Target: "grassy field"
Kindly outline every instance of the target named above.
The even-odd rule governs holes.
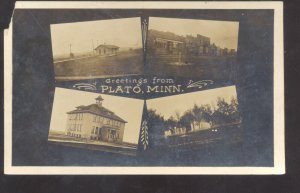
[[[188,62],[176,65],[171,62],[168,62],[168,58],[156,58],[152,57],[148,59],[146,72],[149,74],[161,76],[165,75],[170,76],[176,76],[194,78],[203,77],[208,77],[212,79],[221,79],[225,78],[226,79],[231,77],[235,72],[236,62],[235,57],[213,57],[202,56],[198,57],[190,57]]]
[[[59,62],[54,63],[54,67],[55,73],[57,79],[82,79],[94,77],[102,77],[113,76],[126,75],[141,74],[143,71],[143,56],[141,50],[136,50],[132,51],[127,51],[119,52],[118,55],[112,56],[108,56],[104,57],[96,56],[84,58],[65,61]]]
[[[242,133],[243,131],[239,123],[236,125],[226,126],[222,126],[214,128],[218,130],[217,132],[213,132],[212,129],[205,130],[194,132],[188,133],[184,135],[178,136],[173,136],[166,138],[168,139],[163,139],[163,143],[165,147],[172,148],[179,148],[187,149],[200,148],[204,145],[218,143],[228,144],[231,143],[236,143],[242,141]]]
[[[48,141],[52,143],[57,144],[73,147],[80,148],[102,151],[127,155],[135,156],[137,152],[137,145],[135,144],[125,142],[121,143],[116,143],[97,141],[80,138],[76,138],[72,137],[66,135],[62,132],[51,131],[48,137]]]

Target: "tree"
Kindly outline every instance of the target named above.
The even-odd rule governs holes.
[[[173,134],[175,132],[174,128],[178,126],[178,122],[175,120],[173,116],[172,116],[166,121],[166,125],[165,123],[167,129],[168,129],[169,131],[170,129]]]
[[[219,113],[226,115],[227,117],[230,113],[230,105],[226,102],[224,98],[222,98],[218,97],[217,102],[217,110],[215,111],[221,112]]]
[[[185,112],[181,117],[179,121],[180,125],[182,125],[182,127],[185,127],[187,131],[190,131],[191,129],[191,123],[194,119],[194,117],[191,111],[192,110],[189,110]]]
[[[163,135],[164,137],[164,132],[166,129],[164,118],[160,115],[154,110],[150,109],[148,109],[147,115],[148,113],[147,121],[148,119],[149,143],[150,147],[153,144],[157,144],[161,143],[161,139]]]
[[[241,119],[240,118],[238,111],[238,104],[237,99],[233,97],[230,102],[231,103],[227,103],[224,98],[218,98],[217,101],[217,108],[213,114],[213,123],[216,124],[221,124],[235,122]]]
[[[231,120],[235,122],[240,121],[241,118],[238,111],[238,103],[236,98],[232,97],[230,105],[230,114]]]
[[[152,130],[164,131],[165,127],[164,119],[161,115],[157,114],[155,110],[149,109],[148,112],[148,127],[151,128],[155,128]]]

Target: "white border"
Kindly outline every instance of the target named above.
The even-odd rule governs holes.
[[[53,166],[50,167],[12,166],[12,24],[9,29],[4,31],[4,67],[5,71],[4,76],[4,122],[5,126],[4,133],[4,174],[41,174],[45,175],[64,174],[72,175],[77,174],[93,175],[98,174],[104,175],[123,174],[145,174],[149,175],[156,174],[184,175],[205,174],[273,174],[285,174],[285,168],[284,131],[284,71],[283,48],[283,2],[189,2],[112,2],[35,2],[30,2],[22,1],[15,4],[15,9],[105,9],[109,8],[128,9],[130,8],[135,9],[274,9],[274,167],[72,167],[59,167]]]

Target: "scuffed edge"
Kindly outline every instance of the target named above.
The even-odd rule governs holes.
[[[13,16],[12,15],[11,21],[9,25],[9,28],[5,29],[3,35],[4,33],[4,173],[7,174],[12,170],[12,20]]]
[[[240,1],[232,2],[234,1],[225,1],[221,2],[213,1],[185,1],[162,1],[158,3],[153,1],[144,2],[142,1],[123,1],[125,2],[117,1],[59,1],[53,2],[55,1],[17,1],[15,8],[22,9],[84,9],[96,9],[101,8],[124,9],[128,9],[132,8],[139,9],[160,9],[164,8],[171,9],[195,9],[199,8],[204,9],[273,9],[276,7],[280,7],[283,3],[280,1],[262,1],[258,2],[254,1],[250,2]]]

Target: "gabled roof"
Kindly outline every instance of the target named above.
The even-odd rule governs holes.
[[[103,47],[111,49],[118,49],[119,47],[114,45],[102,44],[101,44],[95,48],[95,50],[100,48]]]
[[[80,105],[82,106],[77,107],[77,109],[66,113],[68,114],[85,113],[90,113],[104,117],[108,118],[125,123],[127,123],[128,122],[118,116],[113,112],[106,108],[98,105],[99,104],[92,104],[87,106]]]

